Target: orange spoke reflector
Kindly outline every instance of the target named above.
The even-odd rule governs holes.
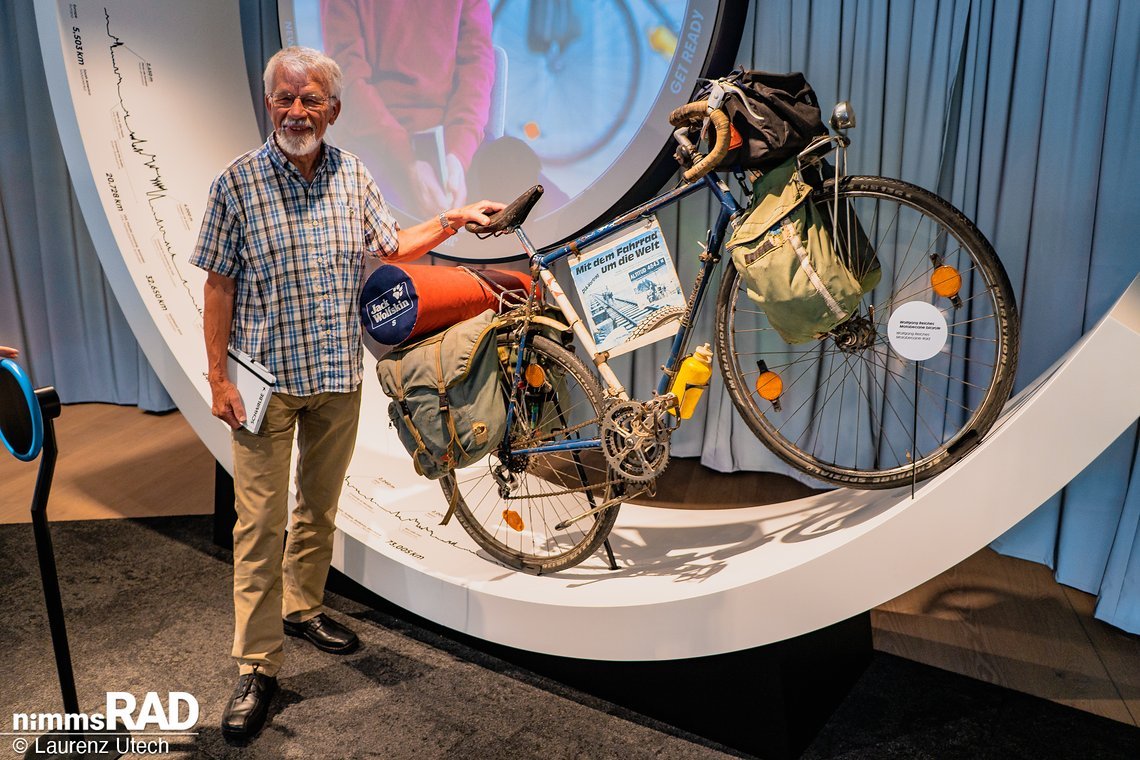
[[[502,515],[504,520],[508,526],[517,532],[522,532],[525,526],[520,514],[513,510],[508,509],[503,511]]]
[[[942,297],[951,298],[957,295],[961,289],[962,281],[961,275],[954,267],[947,265],[943,265],[936,268],[931,275],[931,284],[934,291]]]
[[[546,374],[543,368],[537,364],[533,363],[528,365],[525,371],[524,376],[528,385],[533,388],[539,388],[543,386],[546,380]]]
[[[764,371],[758,377],[756,383],[756,389],[758,394],[763,398],[769,401],[775,401],[782,393],[783,387],[782,380],[778,374],[771,371]]]
[[[537,123],[533,121],[528,121],[523,126],[523,131],[526,137],[531,140],[537,139],[540,135],[541,131]]]

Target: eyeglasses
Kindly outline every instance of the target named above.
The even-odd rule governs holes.
[[[269,100],[276,108],[287,109],[291,108],[294,102],[299,98],[303,108],[307,111],[318,111],[327,106],[332,98],[309,94],[299,96],[289,92],[278,92],[270,95]]]

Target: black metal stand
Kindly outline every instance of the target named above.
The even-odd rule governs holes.
[[[79,709],[53,548],[46,513],[47,502],[53,480],[58,451],[54,431],[54,417],[59,415],[59,399],[52,388],[36,390],[44,418],[44,441],[31,508],[31,515],[46,606],[65,713],[78,713]],[[54,414],[49,413],[48,406],[54,406]],[[54,398],[54,404],[47,397],[50,393]]]
[[[79,707],[54,554],[46,512],[58,452],[54,430],[54,419],[59,416],[61,409],[59,398],[53,387],[35,390],[44,419],[44,444],[31,509],[33,529],[65,716],[79,715]],[[35,739],[24,754],[25,760],[55,758],[119,758],[123,753],[117,749],[117,740],[125,737],[125,732],[101,734],[92,732],[62,730],[51,732]]]
[[[619,569],[609,538],[606,538],[603,545],[604,547],[610,569],[615,571]]]

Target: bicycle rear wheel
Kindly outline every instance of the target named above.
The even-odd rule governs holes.
[[[497,560],[513,568],[542,575],[571,567],[588,558],[607,538],[620,508],[616,504],[591,515],[586,512],[604,504],[613,492],[605,459],[599,448],[520,454],[515,452],[535,445],[598,439],[602,392],[597,379],[575,355],[551,339],[535,334],[529,338],[524,359],[529,381],[513,391],[517,406],[509,432],[510,452],[501,449],[476,465],[454,473],[441,481],[445,495],[450,499],[455,488],[459,491],[455,516],[480,547]],[[504,388],[509,384],[517,354],[511,343],[500,343]]]
[[[866,488],[890,488],[936,475],[970,450],[993,425],[1011,391],[1017,359],[1019,325],[1009,279],[988,241],[964,215],[936,195],[896,179],[851,176],[841,180],[838,201],[830,182],[812,198],[835,230],[836,247],[852,261],[868,258],[852,251],[869,241],[883,270],[878,285],[864,295],[857,313],[822,339],[799,345],[786,344],[770,326],[760,307],[750,300],[734,266],[727,266],[718,298],[716,334],[719,361],[730,396],[750,429],[780,458],[804,472],[833,484]],[[932,344],[937,353],[919,362],[904,358],[887,333],[894,311],[915,301],[934,307],[908,307],[946,322],[946,342]],[[893,328],[896,341],[907,337],[898,324]]]

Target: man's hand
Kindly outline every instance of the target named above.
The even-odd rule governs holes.
[[[0,359],[6,358],[15,359],[19,357],[19,351],[14,348],[6,346],[0,346]]]
[[[224,421],[233,429],[237,429],[246,418],[244,408],[239,393],[227,374],[227,348],[232,326],[236,281],[232,278],[210,271],[204,286],[204,333],[207,356],[207,377],[211,390],[213,415]]]
[[[210,385],[212,397],[211,413],[222,420],[234,430],[238,429],[247,420],[243,402],[235,385],[230,380],[211,380]]]
[[[445,214],[454,229],[460,229],[468,222],[474,222],[480,225],[486,225],[490,223],[489,214],[504,209],[506,204],[501,202],[486,200],[484,199],[462,207],[446,211]]]

